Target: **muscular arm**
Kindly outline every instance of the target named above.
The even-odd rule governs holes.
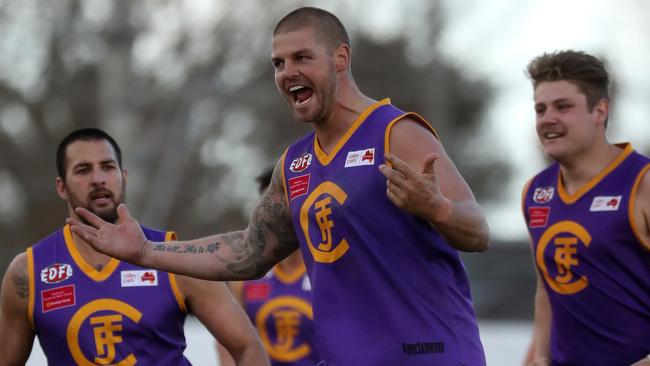
[[[634,205],[634,221],[641,243],[646,249],[650,250],[650,171],[647,171],[641,179],[636,193]]]
[[[86,210],[77,209],[77,213],[85,218],[92,225],[85,225],[74,219],[67,220],[72,226],[73,232],[89,243],[97,250],[111,256],[143,266],[204,279],[221,280],[238,280],[259,278],[274,265],[296,249],[299,245],[294,231],[281,177],[281,162],[277,163],[270,186],[253,212],[246,230],[214,235],[196,240],[156,243],[146,241],[137,221],[130,216],[124,205],[118,206],[119,224],[114,225],[104,221]]]
[[[470,252],[486,250],[489,244],[489,230],[486,219],[471,190],[435,136],[426,128],[412,119],[406,118],[395,124],[390,133],[391,154],[395,156],[416,173],[413,177],[407,177],[400,193],[404,193],[404,197],[398,197],[398,206],[430,222],[449,244],[459,250]],[[400,167],[391,160],[393,168],[399,171]],[[433,168],[432,154],[438,155]],[[389,177],[389,190],[391,184]]]
[[[225,283],[201,280],[183,276],[177,276],[180,291],[186,296],[186,303],[190,312],[194,314],[228,352],[237,366],[260,366],[269,364],[268,358],[256,332],[245,313],[233,298]]]
[[[28,301],[29,291],[26,255],[24,253],[15,257],[8,269],[2,282],[2,289],[0,295],[0,366],[19,365],[24,365],[29,357],[32,347],[35,335],[29,323],[27,316]]]

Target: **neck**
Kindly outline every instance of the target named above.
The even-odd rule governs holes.
[[[314,123],[315,132],[321,148],[328,154],[362,113],[376,101],[362,94],[354,82],[349,80],[339,82],[336,93],[334,106],[332,112],[327,116],[326,120],[319,123]]]
[[[563,182],[567,192],[571,194],[595,177],[611,164],[622,152],[621,148],[605,142],[605,146],[596,148],[591,151],[584,153],[577,157],[568,161],[560,162],[560,166]]]
[[[90,244],[85,241],[80,237],[73,232],[71,232],[72,241],[79,253],[85,261],[96,269],[101,270],[111,258],[108,256],[94,249]],[[76,216],[70,216],[74,217],[78,220],[80,219]]]

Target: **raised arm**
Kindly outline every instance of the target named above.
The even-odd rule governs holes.
[[[459,250],[470,252],[486,250],[489,244],[489,230],[486,219],[471,190],[433,133],[421,124],[410,118],[406,118],[396,123],[390,133],[391,153],[385,157],[390,166],[381,164],[380,169],[387,178],[387,195],[397,206],[431,223],[450,245]]]
[[[142,266],[200,278],[216,280],[238,280],[259,278],[275,264],[299,247],[293,226],[282,180],[281,159],[276,165],[270,185],[253,212],[246,230],[214,235],[195,240],[158,243],[146,241],[137,221],[129,215],[125,205],[118,206],[119,224],[109,224],[88,211],[78,207],[76,212],[91,225],[86,225],[72,218],[67,219],[73,232],[89,243],[97,250],[111,256]]]
[[[0,366],[24,365],[28,359],[32,348],[35,335],[28,321],[28,306],[29,288],[27,260],[26,255],[23,253],[15,257],[9,266],[2,282],[2,289],[0,295]]]
[[[182,276],[177,276],[180,291],[185,295],[188,310],[195,315],[232,357],[237,366],[261,366],[270,364],[268,358],[255,329],[242,309],[233,297],[230,291],[223,282],[208,281]]]

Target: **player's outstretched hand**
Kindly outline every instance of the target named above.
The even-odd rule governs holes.
[[[72,231],[98,251],[113,257],[133,263],[140,264],[146,239],[142,230],[138,222],[129,213],[126,205],[120,204],[117,208],[118,220],[115,225],[105,221],[91,212],[83,208],[76,208],[75,212],[89,224],[82,223],[74,218],[67,218],[66,221],[71,227]]]
[[[433,223],[443,221],[447,218],[451,210],[451,202],[441,194],[434,167],[435,161],[439,158],[439,154],[433,153],[426,156],[424,161],[423,168],[421,173],[417,172],[412,169],[402,160],[391,154],[386,154],[385,159],[391,166],[384,164],[380,165],[379,169],[387,179],[387,189],[386,193],[389,199],[397,206],[404,210]]]

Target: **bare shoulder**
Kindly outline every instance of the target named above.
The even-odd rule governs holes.
[[[27,299],[29,295],[29,285],[28,262],[26,253],[20,253],[13,259],[8,268],[3,281],[3,291],[10,291],[11,294],[14,294],[23,299]]]

